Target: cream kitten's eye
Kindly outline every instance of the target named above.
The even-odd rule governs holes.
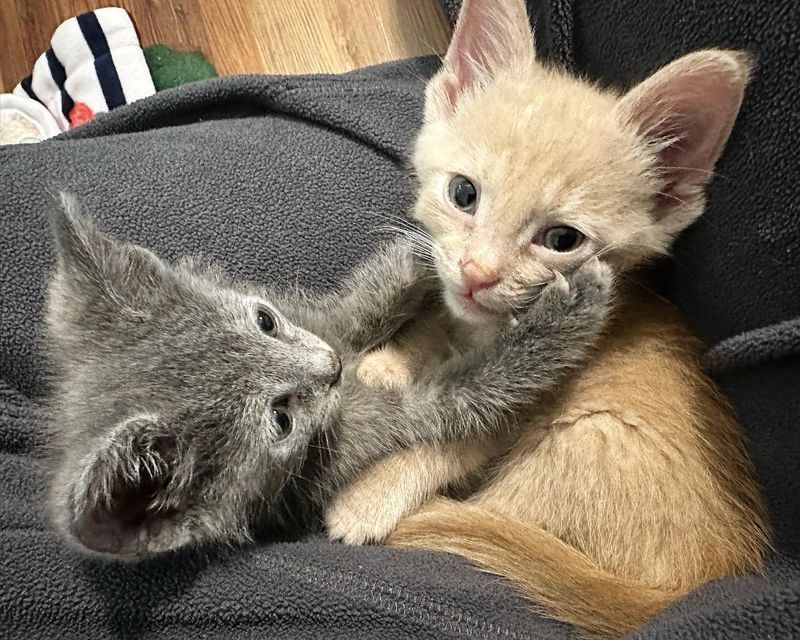
[[[452,204],[462,211],[470,214],[474,211],[477,201],[478,191],[475,185],[469,179],[462,175],[456,175],[450,182],[448,186],[448,197]]]
[[[583,242],[584,236],[581,232],[574,228],[566,226],[556,226],[545,230],[534,242],[543,246],[552,251],[565,253],[572,251],[578,248]]]

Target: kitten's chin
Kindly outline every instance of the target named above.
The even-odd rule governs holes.
[[[447,307],[455,318],[468,324],[478,326],[495,324],[500,316],[499,312],[482,305],[473,298],[466,296],[459,292],[454,291],[450,289],[445,289],[444,294],[444,300]]]

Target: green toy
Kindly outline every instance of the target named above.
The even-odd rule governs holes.
[[[205,57],[202,53],[196,51],[186,52],[177,51],[164,45],[157,44],[149,46],[143,49],[145,59],[151,74],[156,91],[160,91],[199,80],[217,77],[217,72],[215,68]]]

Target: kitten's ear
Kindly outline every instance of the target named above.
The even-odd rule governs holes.
[[[624,96],[618,106],[622,120],[631,124],[657,149],[658,170],[662,183],[656,205],[656,216],[660,223],[667,224],[672,232],[680,231],[702,213],[705,188],[731,131],[739,110],[752,67],[752,61],[746,54],[732,51],[706,50],[687,55],[669,64],[641,83]]]
[[[192,468],[187,452],[182,451],[178,439],[153,416],[141,416],[129,420],[117,426],[100,449],[88,458],[79,476],[68,489],[67,516],[62,525],[71,538],[90,551],[123,559],[135,559],[178,548],[189,542],[188,533],[181,525],[188,505],[188,486],[191,481]]]
[[[429,82],[426,93],[426,119],[445,118],[452,114],[461,95],[471,87],[482,81],[490,79],[498,72],[504,70],[518,62],[528,63],[535,58],[533,39],[524,0],[464,0],[452,38],[441,69]]]
[[[58,273],[64,278],[64,282],[77,293],[87,295],[100,294],[112,301],[123,301],[127,302],[157,288],[169,274],[169,268],[153,253],[141,247],[118,241],[102,232],[86,217],[81,214],[78,200],[73,194],[61,193],[59,206],[52,206],[48,215],[58,260]]]

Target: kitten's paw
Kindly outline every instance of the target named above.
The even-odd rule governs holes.
[[[596,259],[591,259],[567,277],[557,273],[555,281],[545,288],[531,311],[535,314],[540,314],[549,321],[557,322],[558,320],[583,315],[601,320],[606,317],[609,306],[614,279],[612,268]]]
[[[570,290],[573,294],[578,305],[606,305],[609,300],[614,281],[614,273],[610,266],[593,257],[580,267],[567,278]]]
[[[407,513],[400,503],[391,500],[383,501],[383,495],[366,495],[356,487],[354,492],[351,487],[337,497],[325,512],[325,526],[329,537],[351,545],[361,545],[382,542],[389,536],[399,522]]]
[[[406,387],[412,382],[413,372],[398,354],[385,348],[368,353],[363,359],[356,372],[357,378],[368,386],[399,389]]]

